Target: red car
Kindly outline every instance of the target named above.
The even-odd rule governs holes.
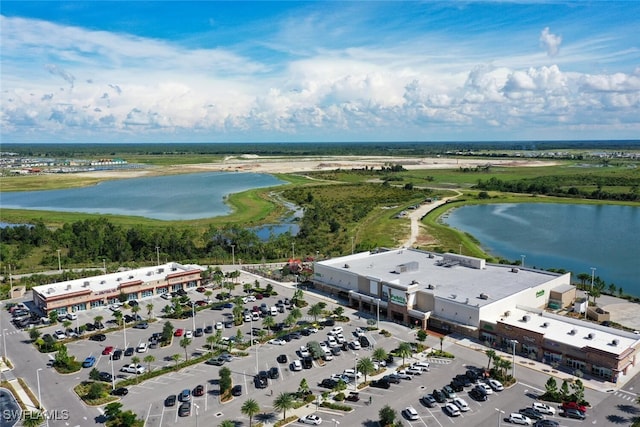
[[[106,346],[102,352],[102,355],[109,355],[114,351],[114,347],[112,346]]]
[[[206,288],[202,287],[198,287],[197,289],[196,287],[196,291],[200,293],[202,293],[206,292]]]
[[[182,329],[178,329],[174,332],[174,336],[179,337],[180,337],[184,334],[184,330]]]
[[[586,413],[587,409],[587,407],[576,402],[563,402],[562,405],[562,409],[575,409],[580,411],[584,413]]]
[[[204,394],[204,386],[202,385],[197,385],[192,392],[193,396],[203,396]]]

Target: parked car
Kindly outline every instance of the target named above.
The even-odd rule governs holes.
[[[143,366],[139,364],[130,364],[123,366],[120,370],[121,372],[137,374],[141,374],[145,372],[146,368]]]
[[[346,396],[345,400],[354,402],[358,402],[360,400],[358,392],[350,392],[348,396]]]
[[[432,395],[438,403],[445,403],[446,401],[446,397],[443,392],[437,389],[434,389],[432,393]]]
[[[451,417],[456,417],[461,415],[460,409],[455,404],[451,403],[446,403],[443,408],[444,412]]]
[[[470,410],[470,408],[467,402],[463,399],[459,397],[455,397],[452,401],[453,404],[458,407],[458,408],[461,412],[465,412]]]
[[[511,413],[508,418],[508,421],[513,424],[524,425],[532,426],[532,420],[526,416],[519,413]]]
[[[469,391],[469,396],[475,400],[478,401],[485,401],[489,398],[488,397],[485,393],[479,391],[478,389],[474,388]]]
[[[114,347],[112,346],[107,346],[103,349],[102,354],[103,355],[109,355],[114,351]]]
[[[55,338],[59,340],[61,340],[67,338],[66,334],[62,330],[58,329],[54,331],[53,336]]]
[[[584,405],[580,404],[576,402],[563,402],[562,404],[562,408],[563,410],[568,409],[575,409],[580,411],[586,413],[587,409],[588,408]]]
[[[266,388],[268,385],[268,383],[266,379],[257,375],[255,375],[254,378],[254,384],[256,388],[261,389]]]
[[[193,396],[197,396],[197,397],[205,395],[204,394],[204,386],[200,384],[193,389]]]
[[[235,384],[231,390],[232,395],[237,397],[242,395],[242,385],[238,384],[236,386]]]
[[[141,342],[136,349],[137,352],[139,353],[143,353],[147,352],[148,348],[147,343],[145,342]]]
[[[116,349],[111,355],[111,359],[114,360],[120,360],[123,354],[123,351],[119,349]]]
[[[176,395],[170,395],[165,399],[164,403],[165,407],[171,407],[175,406],[177,398]]]
[[[96,361],[95,357],[93,356],[88,356],[83,362],[82,366],[85,368],[88,368],[93,367]]]
[[[532,408],[543,414],[550,415],[555,415],[556,411],[556,409],[547,404],[540,402],[533,402],[532,404]]]
[[[564,411],[560,414],[565,417],[574,419],[583,420],[586,418],[585,412],[579,410],[574,408],[567,408],[562,410]]]
[[[456,398],[457,396],[455,392],[451,386],[447,385],[445,385],[442,389],[442,391],[446,397],[446,398],[451,399]]]
[[[539,420],[535,423],[535,427],[560,427],[560,425],[557,421],[549,419],[542,419],[544,420]]]
[[[132,356],[134,353],[134,348],[132,347],[128,347],[124,352],[124,356]]]
[[[407,406],[402,412],[405,417],[409,420],[414,421],[412,420],[417,420],[419,419],[419,415],[417,411],[411,406]]]
[[[437,402],[433,396],[434,395],[428,394],[423,396],[420,399],[421,403],[427,407],[431,408],[436,406]]]
[[[293,371],[301,371],[302,369],[302,364],[300,360],[299,359],[295,359],[297,360],[292,361],[290,369]]]
[[[298,421],[299,423],[315,425],[319,425],[322,423],[322,419],[319,416],[312,414],[299,418]]]
[[[184,329],[179,328],[175,330],[174,335],[175,337],[179,337],[183,336],[184,332]]]
[[[398,384],[401,382],[401,378],[396,374],[395,373],[393,374],[386,375],[382,378],[385,379],[391,383]]]
[[[124,387],[120,387],[115,389],[110,393],[116,396],[124,396],[128,394],[128,389]]]
[[[388,381],[383,378],[378,380],[374,380],[369,384],[373,387],[378,388],[389,389],[390,387],[390,382]]]
[[[336,380],[329,378],[324,378],[319,384],[319,386],[324,388],[331,389],[335,388],[336,387],[338,383]]]
[[[184,402],[190,401],[191,399],[191,390],[189,389],[184,389],[180,394],[178,398],[179,398],[179,401]]]
[[[103,371],[99,373],[99,380],[102,381],[107,382],[111,382],[113,378],[111,374]]]
[[[476,385],[476,388],[480,388],[484,389],[487,395],[489,395],[493,394],[493,390],[488,384],[482,383],[480,383]]]
[[[189,402],[183,402],[180,406],[178,411],[178,415],[181,417],[185,417],[190,416],[191,412],[191,403]]]
[[[536,421],[544,418],[544,415],[535,409],[531,407],[525,407],[527,408],[520,409],[519,412],[520,414],[524,415],[534,421]]]
[[[275,379],[279,378],[279,371],[278,367],[274,367],[271,367],[268,372],[268,375],[270,379]]]
[[[221,366],[224,365],[225,361],[225,360],[219,357],[212,357],[214,358],[210,358],[204,363],[211,365],[217,366]]]
[[[147,329],[149,326],[147,322],[145,321],[141,321],[143,322],[136,323],[134,326],[134,328],[141,329]]]
[[[488,385],[495,391],[503,391],[504,389],[502,383],[497,380],[493,379],[489,379],[487,382]]]
[[[268,341],[268,344],[275,345],[285,345],[286,343],[285,341],[277,338],[275,338]]]
[[[278,363],[286,363],[288,362],[288,358],[286,354],[282,354],[278,356],[277,357],[276,359]]]

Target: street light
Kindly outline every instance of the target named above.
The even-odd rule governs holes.
[[[156,246],[157,263],[158,267],[160,265],[159,254],[159,246]]]
[[[41,393],[40,383],[39,376],[39,372],[44,369],[42,368],[38,368],[36,372],[37,374],[37,378],[38,396],[38,409],[42,409],[43,405],[42,406]]]
[[[57,249],[58,261],[58,265],[59,269],[57,270],[62,271],[61,266],[61,250],[59,249]]]
[[[115,379],[113,363],[113,358],[110,358],[111,362],[111,376],[112,386],[112,390],[115,390]]]
[[[231,244],[232,252],[232,265],[235,265],[235,244]]]
[[[192,310],[192,329],[194,332],[195,334],[195,328],[196,330],[195,323],[195,303],[191,302]]]
[[[334,427],[338,427],[336,426],[340,424],[340,422],[335,419],[330,420],[334,423]]]
[[[512,348],[512,371],[512,377],[515,378],[515,348],[518,343],[518,341],[516,340],[511,340]]]
[[[194,404],[196,416],[196,427],[198,427],[198,411],[199,407],[195,402]]]
[[[358,377],[357,372],[358,374],[357,368],[357,364],[358,358],[356,353],[352,353],[354,354],[354,389],[357,393],[358,388],[357,387],[358,383],[357,382]]]
[[[521,267],[524,268],[525,266],[525,261],[526,255],[521,255]]]
[[[502,419],[501,415],[505,414],[505,412],[498,408],[495,408],[498,414],[498,427],[502,426],[501,425],[501,419]]]
[[[3,329],[3,334],[2,339],[3,337],[4,356],[5,363],[7,363],[8,359],[7,360],[7,355],[6,338],[6,334],[7,328]]]

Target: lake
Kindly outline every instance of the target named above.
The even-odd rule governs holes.
[[[623,288],[625,293],[640,297],[640,208],[631,206],[533,203],[509,204],[470,205],[454,209],[441,220],[448,225],[468,233],[480,241],[482,247],[487,253],[514,261],[521,261],[524,254],[525,266],[541,268],[562,268],[576,274],[583,273],[591,274],[591,267],[596,268],[595,274],[608,284],[613,283]]]
[[[0,204],[3,208],[24,209],[138,216],[162,220],[190,220],[227,215],[233,211],[223,202],[227,195],[253,189],[280,185],[286,183],[268,174],[225,172],[210,172],[204,173],[139,178],[105,181],[95,186],[71,189],[41,191],[0,193]]]

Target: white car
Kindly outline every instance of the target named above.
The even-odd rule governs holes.
[[[310,353],[306,346],[301,346],[299,350],[299,353],[301,357],[309,357],[310,355]]]
[[[172,299],[171,298],[171,297],[170,293],[166,292],[162,294],[161,297],[162,298],[166,300]]]
[[[245,314],[244,316],[244,320],[245,322],[249,322],[253,319],[252,318],[250,314]]]
[[[185,338],[191,339],[193,336],[193,332],[191,330],[187,330],[184,335]]]
[[[306,424],[316,425],[320,425],[322,423],[322,419],[318,416],[313,414],[310,414],[298,419],[298,422]]]
[[[318,329],[314,327],[309,327],[311,328],[307,328],[310,333],[316,333],[320,331]]]
[[[532,404],[532,408],[543,414],[550,415],[555,415],[556,411],[555,408],[552,407],[544,403],[540,402],[533,402]]]
[[[483,388],[486,392],[487,395],[493,394],[493,389],[487,384],[483,383],[479,383],[478,386]]]
[[[502,383],[497,380],[493,379],[489,379],[488,381],[488,385],[495,391],[503,391],[504,389]]]
[[[417,362],[413,364],[413,366],[421,368],[425,371],[428,371],[430,367],[430,364],[427,362]]]
[[[508,419],[509,422],[515,424],[524,425],[528,425],[528,426],[532,425],[532,420],[526,416],[519,413],[511,413]]]
[[[143,342],[139,344],[136,350],[139,353],[143,353],[147,352],[148,347],[146,342]]]
[[[68,320],[76,320],[78,316],[77,315],[76,313],[67,313],[67,316],[66,316]]]
[[[58,329],[57,331],[56,329],[53,335],[56,339],[60,339],[58,340],[64,339],[67,337],[63,330]]]
[[[348,377],[352,379],[357,377],[359,380],[362,376],[362,373],[358,371],[354,371],[354,369],[345,369],[343,373],[343,375]]]
[[[139,364],[138,365],[134,364],[129,364],[131,365],[126,365],[121,368],[120,371],[123,372],[128,373],[141,374],[145,372],[146,368],[143,366]]]
[[[406,373],[410,375],[421,375],[422,371],[421,369],[411,366],[405,370]]]
[[[349,343],[349,346],[354,350],[359,350],[361,349],[361,345],[360,345],[359,341],[355,340]]]
[[[447,403],[443,408],[443,409],[449,416],[454,417],[460,416],[461,414],[460,410],[458,406],[452,403]]]
[[[470,408],[466,401],[459,397],[457,397],[453,399],[452,403],[456,406],[457,406],[460,411],[465,412],[470,410]]]
[[[386,361],[384,360],[374,360],[374,362],[378,364],[381,367],[386,367],[387,365]]]
[[[215,327],[216,330],[222,330],[224,327],[222,322],[216,322]]]
[[[279,339],[275,338],[268,341],[269,344],[276,345],[285,345],[286,343],[286,341]]]
[[[290,366],[292,371],[301,371],[302,369],[302,365],[300,360],[298,359],[292,361],[291,366]]]
[[[409,420],[418,420],[419,416],[416,410],[411,406],[407,407],[403,410],[403,412],[404,416]]]

